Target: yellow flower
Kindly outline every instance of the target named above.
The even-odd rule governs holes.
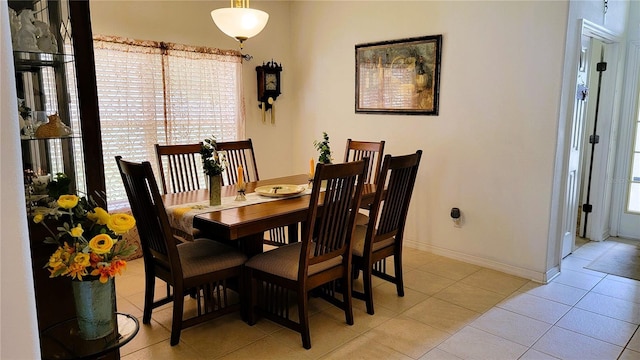
[[[63,208],[66,209],[71,209],[75,207],[78,203],[79,200],[78,196],[74,195],[61,195],[57,201],[58,205]]]
[[[107,224],[108,228],[118,235],[124,234],[135,226],[135,219],[131,215],[125,214],[112,214]]]
[[[109,252],[114,244],[114,240],[110,236],[106,234],[99,234],[90,240],[89,246],[92,251],[97,254],[104,254]]]
[[[95,207],[97,208],[94,208],[93,212],[89,212],[87,213],[87,217],[91,220],[98,223],[100,225],[105,225],[109,222],[110,216],[107,211],[106,211],[100,207]]]
[[[39,223],[44,219],[44,215],[42,214],[36,214],[33,219],[34,223]]]
[[[82,226],[79,223],[76,227],[70,230],[70,235],[77,238],[82,236],[83,232]]]
[[[90,258],[89,254],[79,253],[75,255],[74,262],[77,264],[83,265],[81,266],[86,267],[90,265]]]
[[[58,247],[58,248],[50,257],[49,261],[48,266],[55,268],[57,268],[62,265],[63,265],[63,255],[64,251],[62,247]]]

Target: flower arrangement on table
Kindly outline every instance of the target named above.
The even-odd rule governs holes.
[[[203,164],[203,169],[205,174],[209,176],[221,175],[224,171],[226,166],[226,161],[223,155],[218,153],[217,148],[216,136],[211,136],[213,137],[205,139],[202,145],[200,152]]]
[[[102,208],[95,205],[94,200],[72,194],[62,194],[55,198],[51,197],[47,207],[35,207],[33,221],[44,225],[51,235],[45,238],[45,243],[55,244],[59,247],[50,257],[45,267],[49,268],[50,277],[67,276],[79,281],[99,279],[101,283],[106,283],[109,279],[121,274],[126,268],[126,262],[124,258],[135,253],[136,245],[131,245],[121,240],[122,236],[135,226],[135,219],[130,215],[122,213],[116,214],[110,214]],[[62,182],[65,174],[57,174],[57,179]],[[56,227],[57,233],[50,228],[52,220]],[[50,195],[56,191],[50,191]]]
[[[204,172],[209,178],[209,205],[214,206],[221,205],[221,181],[220,177],[226,168],[226,160],[223,154],[220,154],[217,150],[217,144],[215,136],[205,139],[202,144],[200,153],[202,159]]]

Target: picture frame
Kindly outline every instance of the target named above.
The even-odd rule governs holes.
[[[439,96],[442,41],[442,34],[402,39],[368,43],[355,45],[355,113],[384,114],[429,115],[438,115],[439,109]]]

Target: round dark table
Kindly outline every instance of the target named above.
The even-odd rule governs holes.
[[[69,319],[46,329],[40,334],[42,357],[44,359],[95,359],[112,352],[116,351],[121,347],[128,343],[139,332],[139,323],[137,319],[129,314],[116,313],[117,325],[117,331],[103,338],[95,340],[85,340],[80,337],[79,330],[76,318]]]

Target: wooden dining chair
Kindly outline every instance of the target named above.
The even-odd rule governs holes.
[[[323,297],[344,311],[347,324],[353,325],[353,315],[351,293],[351,238],[355,223],[355,214],[360,202],[367,166],[366,160],[332,165],[317,164],[306,222],[301,242],[292,243],[252,257],[245,265],[248,283],[246,287],[250,290],[249,324],[255,324],[258,313],[271,320],[300,333],[304,348],[311,348],[308,307],[308,297],[311,290],[340,278],[342,286],[342,300],[329,296]],[[290,291],[295,292],[298,311],[297,322],[289,316],[289,299]],[[326,191],[321,191],[321,183],[326,180]]]
[[[149,162],[137,163],[127,162],[117,155],[116,160],[139,232],[143,254],[145,273],[145,291],[143,317],[143,324],[149,324],[153,309],[173,301],[173,309],[170,344],[175,346],[179,342],[180,334],[183,329],[240,309],[240,301],[231,301],[233,295],[227,285],[234,278],[242,291],[242,267],[247,259],[246,254],[212,240],[203,238],[181,244],[173,235],[159,190]],[[155,277],[167,282],[167,296],[154,302]],[[185,295],[195,294],[195,315],[184,319]],[[191,308],[186,313],[192,313]]]
[[[174,193],[201,189],[206,187],[206,183],[204,179],[204,175],[200,153],[202,143],[194,144],[168,145],[155,144],[158,168],[159,169],[163,193]]]
[[[362,141],[358,141],[350,139],[347,139],[344,161],[347,162],[360,160],[364,158],[368,158],[368,171],[365,179],[366,183],[370,183],[375,184],[377,175],[378,175],[384,154],[384,149],[385,141],[376,142]]]
[[[226,170],[222,175],[222,179],[223,185],[235,185],[238,180],[238,175],[237,168],[242,165],[244,181],[248,182],[259,181],[258,169],[254,151],[251,139],[244,140],[223,142],[217,142],[217,150],[225,155],[227,166]],[[264,244],[275,246],[279,246],[286,245],[288,241],[288,227],[278,227],[265,232]]]
[[[223,185],[235,185],[238,181],[238,175],[237,170],[239,166],[243,166],[243,173],[244,181],[249,182],[259,181],[259,177],[255,155],[251,139],[223,142],[217,142],[217,152],[224,154],[227,164],[225,172],[222,175],[222,179]]]
[[[379,142],[361,141],[356,141],[351,139],[347,139],[344,162],[360,160],[364,158],[368,158],[368,171],[366,177],[366,183],[375,184],[380,168],[384,154],[384,149],[385,141],[383,140]],[[365,211],[363,212],[358,212],[356,220],[356,225],[366,225],[370,219]],[[369,210],[369,204],[362,204],[361,207],[364,210]]]
[[[370,211],[370,220],[367,226],[357,226],[354,233],[352,250],[354,271],[363,271],[364,292],[358,292],[354,290],[353,296],[366,301],[367,313],[374,315],[372,284],[372,275],[396,284],[398,296],[404,296],[402,268],[402,252],[404,228],[417,173],[422,151],[418,150],[415,154],[393,157],[386,154],[378,179],[375,196]],[[386,273],[386,264],[385,259],[393,255],[394,271],[393,275]]]
[[[163,194],[197,190],[207,187],[200,154],[202,143],[195,143],[193,144],[165,145],[155,144],[157,163],[161,181]],[[189,234],[179,229],[173,228],[174,234],[180,237],[184,241],[190,241],[202,235],[198,229],[194,229],[194,234]]]

